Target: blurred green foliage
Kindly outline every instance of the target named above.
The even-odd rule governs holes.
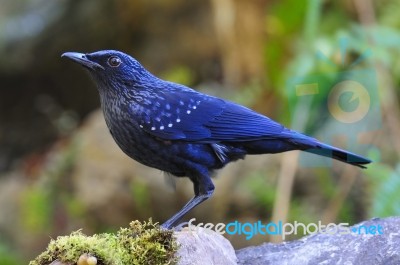
[[[147,184],[138,181],[136,182],[131,184],[131,189],[132,199],[135,206],[138,211],[137,214],[139,216],[147,216],[152,213],[151,209],[149,188]]]
[[[23,264],[21,257],[20,258],[17,252],[10,249],[4,242],[0,240],[0,264],[3,265],[16,265]]]
[[[399,206],[400,194],[399,192],[400,188],[400,164],[397,164],[395,169],[393,169],[384,164],[377,162],[371,167],[366,174],[370,179],[371,201],[371,207],[369,213],[369,217],[377,217],[400,216],[400,204]]]
[[[276,194],[275,186],[274,183],[271,183],[271,180],[265,176],[265,172],[256,172],[252,172],[243,179],[243,184],[249,191],[252,195],[253,199],[257,206],[261,207],[264,211],[264,209],[272,209]],[[270,212],[269,211],[264,212],[267,214]]]
[[[179,66],[171,67],[170,69],[165,72],[162,73],[161,76],[163,79],[178,83],[188,86],[192,86],[193,84],[194,79],[192,71],[186,66],[181,65]]]
[[[36,231],[37,233],[41,233],[49,230],[51,222],[52,211],[51,202],[51,198],[47,190],[34,187],[24,193],[23,197],[21,202],[23,206],[21,214],[21,220],[23,220],[23,224],[25,229],[29,231]]]
[[[259,100],[263,100],[262,94],[271,89],[280,97],[281,104],[277,106],[278,119],[292,128],[314,135],[327,132],[320,129],[326,127],[333,131],[338,130],[328,120],[330,114],[327,108],[329,94],[333,87],[341,81],[357,77],[349,77],[348,73],[360,74],[360,81],[367,85],[375,86],[371,96],[371,108],[376,112],[375,119],[371,119],[364,124],[366,132],[382,129],[380,108],[381,100],[387,92],[380,86],[390,86],[390,82],[400,84],[400,63],[397,59],[400,54],[400,21],[396,13],[400,8],[399,2],[393,1],[376,2],[377,23],[366,27],[357,22],[342,9],[350,8],[340,2],[311,0],[306,2],[287,0],[273,3],[268,9],[265,16],[267,40],[264,44],[266,70],[268,89],[259,89],[266,86],[255,84],[246,85],[232,97],[234,101],[247,105],[257,105]],[[399,215],[398,196],[397,192],[400,188],[398,166],[392,167],[376,161],[365,173],[368,178],[361,181],[368,183],[371,194],[368,216],[388,216]],[[337,183],[327,169],[315,169],[318,189],[327,202],[338,190]],[[307,213],[304,198],[295,195],[291,203],[290,220],[302,220],[306,222],[318,219],[311,211]],[[308,78],[316,78],[320,85],[319,93],[306,99],[299,97],[287,82],[306,83]],[[273,191],[257,192],[257,187],[262,186],[259,179],[253,177],[256,172],[251,172],[245,177],[249,180],[248,187],[253,190],[258,202],[270,209],[275,197],[265,193],[275,194]],[[337,219],[356,223],[360,211],[357,204],[351,203],[351,196],[342,206]],[[360,102],[352,101],[352,93],[343,93],[339,99],[342,109],[348,112],[355,109]],[[386,68],[390,77],[383,76],[378,67],[381,63]],[[386,150],[380,149],[384,156],[388,155]],[[355,150],[355,144],[350,142],[352,150]],[[357,151],[365,153],[366,147]],[[354,187],[355,190],[363,187]],[[366,69],[367,73],[361,73]]]
[[[77,217],[85,212],[83,206],[77,199],[72,197],[64,183],[70,172],[76,162],[75,160],[78,150],[79,141],[76,138],[67,144],[67,148],[63,149],[52,158],[52,162],[47,165],[38,177],[39,181],[23,192],[21,200],[21,218],[23,226],[26,231],[34,231],[39,234],[45,232],[50,232],[54,227],[54,217],[57,211],[62,210],[58,209],[62,204],[62,209],[69,215]]]

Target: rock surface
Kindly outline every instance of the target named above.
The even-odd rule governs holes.
[[[312,265],[316,264],[333,265],[341,264],[350,265],[356,265],[360,264],[367,265],[396,265],[400,264],[400,217],[390,217],[385,219],[375,218],[350,227],[351,230],[361,231],[361,235],[356,232],[338,235],[320,234],[309,235],[299,240],[279,244],[265,243],[259,246],[248,247],[237,251],[238,264],[265,265],[271,264],[278,265]],[[365,234],[365,227],[369,229],[370,234]],[[382,234],[379,234],[379,225],[381,228]]]
[[[233,248],[227,239],[216,233],[209,230],[201,229],[194,231],[185,230],[175,233],[181,246],[178,254],[181,258],[179,265],[200,264],[218,264],[275,265],[312,265],[316,264],[333,265],[343,264],[348,265],[400,265],[400,217],[390,217],[385,219],[376,218],[360,223],[349,228],[348,233],[336,234],[320,233],[304,237],[298,240],[278,244],[266,243],[259,246],[253,246],[237,250],[235,255]]]
[[[193,265],[216,264],[233,265],[237,263],[235,252],[229,241],[221,235],[213,231],[202,228],[196,228],[193,232],[187,229],[174,233],[180,246],[177,255],[180,257],[178,265]]]
[[[175,233],[178,243],[180,247],[177,254],[180,258],[178,265],[201,265],[205,264],[222,265],[233,265],[237,264],[256,265],[315,265],[319,264],[328,265],[399,265],[400,261],[400,217],[390,217],[385,219],[376,218],[360,223],[349,228],[350,233],[336,234],[320,233],[304,237],[298,240],[278,244],[266,243],[259,246],[254,246],[241,249],[235,252],[229,241],[221,235],[211,230],[202,228],[185,229]],[[56,264],[65,265],[56,261],[50,265]]]

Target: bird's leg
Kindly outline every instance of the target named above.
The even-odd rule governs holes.
[[[186,214],[192,209],[206,200],[212,196],[214,190],[214,186],[210,178],[207,173],[207,175],[201,175],[195,178],[190,178],[193,182],[195,195],[189,202],[184,205],[182,209],[160,226],[165,229],[169,229],[173,228],[176,223]]]
[[[185,214],[198,205],[209,198],[211,196],[212,192],[208,194],[206,194],[198,195],[193,197],[182,209],[164,223],[160,226],[165,229],[170,229],[174,227],[174,226]]]

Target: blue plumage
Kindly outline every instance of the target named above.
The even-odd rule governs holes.
[[[203,94],[182,85],[162,80],[148,72],[137,60],[119,51],[107,50],[88,54],[74,53],[66,53],[62,55],[67,57],[87,68],[97,85],[106,122],[115,141],[124,152],[132,158],[144,164],[167,172],[179,177],[186,176],[193,182],[195,196],[176,214],[162,225],[166,228],[171,228],[187,212],[211,196],[214,189],[210,176],[213,170],[221,168],[228,163],[242,158],[248,154],[278,153],[293,150],[300,150],[336,159],[362,168],[371,161],[363,157],[322,143],[315,139],[291,130],[272,120],[241,105],[219,98]]]
[[[150,134],[163,139],[172,140],[178,140],[209,142],[236,141],[246,141],[260,139],[265,139],[278,137],[285,128],[280,124],[245,107],[217,98],[199,93],[186,88],[186,90],[173,92],[176,96],[167,100],[153,102],[153,106],[147,112],[143,112],[143,108],[138,109],[135,103],[131,104],[132,113],[141,115],[140,123],[140,127]]]

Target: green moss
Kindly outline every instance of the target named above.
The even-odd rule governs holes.
[[[55,240],[51,240],[46,251],[41,254],[34,260],[30,262],[30,265],[47,265],[56,260],[69,264],[76,264],[80,256],[85,253],[96,257],[99,265],[158,264],[174,264],[178,261],[174,254],[178,247],[173,235],[172,231],[161,230],[159,226],[151,221],[142,223],[138,221],[131,222],[129,228],[122,228],[115,234],[104,233],[91,236],[86,236],[80,231],[73,232],[68,236],[60,236]]]

